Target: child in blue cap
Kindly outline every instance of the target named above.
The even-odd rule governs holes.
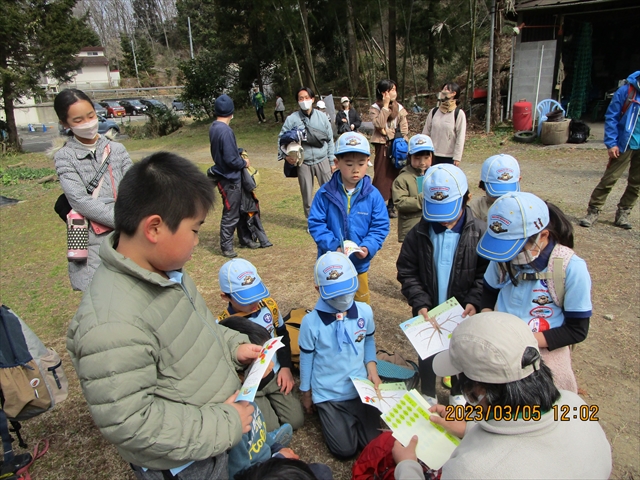
[[[300,428],[304,421],[304,415],[299,401],[292,392],[294,381],[291,371],[291,352],[289,335],[277,304],[270,296],[269,291],[263,283],[254,265],[244,259],[238,258],[226,262],[219,271],[219,282],[222,299],[228,302],[226,309],[218,316],[218,321],[224,325],[224,320],[232,315],[245,317],[266,330],[272,338],[280,335],[285,346],[277,351],[274,363],[274,378],[259,390],[254,401],[260,408],[270,432],[287,423],[294,429]]]
[[[406,167],[401,170],[392,187],[392,196],[394,205],[398,213],[398,241],[402,243],[406,235],[420,220],[422,216],[422,183],[425,172],[431,166],[434,149],[431,138],[426,135],[419,134],[412,137],[409,141],[409,147],[408,151],[409,161]]]
[[[513,156],[505,154],[498,154],[490,157],[485,160],[482,166],[481,177],[478,187],[486,192],[485,196],[472,198],[469,205],[474,216],[486,222],[488,211],[497,198],[508,192],[520,192],[520,181],[521,177],[519,164]]]
[[[355,132],[349,132],[340,136],[336,143],[335,154],[335,164],[337,169],[330,180],[319,189],[314,198],[308,220],[309,231],[317,245],[318,257],[327,252],[342,250],[344,240],[354,241],[363,252],[352,253],[351,259],[358,274],[359,287],[355,300],[370,303],[370,297],[367,273],[372,259],[381,247],[389,232],[389,218],[386,205],[380,192],[372,185],[370,177],[366,173],[370,150],[369,141],[362,135]]]
[[[464,309],[464,317],[475,314],[479,310],[482,297],[483,277],[489,262],[477,254],[476,247],[486,228],[486,223],[474,217],[467,205],[469,194],[467,179],[461,169],[449,164],[439,164],[428,169],[423,179],[423,218],[405,237],[397,263],[397,278],[401,285],[402,292],[412,309],[412,314],[429,318],[429,311],[454,296]],[[437,403],[436,392],[436,376],[432,368],[433,356],[419,362],[422,395],[432,404]],[[449,405],[466,403],[458,385],[457,379],[452,377]]]
[[[318,412],[324,439],[331,453],[341,459],[350,458],[380,434],[379,410],[362,403],[350,377],[368,378],[377,388],[381,381],[377,372],[376,350],[374,337],[375,327],[371,307],[365,303],[354,301],[355,294],[358,289],[358,276],[354,266],[347,256],[339,252],[330,252],[323,255],[317,260],[314,272],[316,288],[320,296],[313,310],[304,317],[299,334],[300,357],[300,387],[304,409],[310,414],[314,405]]]
[[[591,281],[585,261],[573,252],[573,228],[571,223],[557,207],[542,200],[533,194],[524,192],[514,192],[501,196],[488,211],[488,228],[478,246],[478,254],[491,261],[484,278],[484,289],[482,301],[482,311],[494,310],[513,314],[529,324],[536,338],[543,358],[552,371],[556,387],[577,393],[577,383],[573,373],[569,346],[583,341],[587,337],[592,309],[590,293]]]

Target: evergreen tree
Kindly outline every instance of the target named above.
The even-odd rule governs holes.
[[[84,18],[80,19],[74,17],[72,12],[77,0],[4,0],[0,24],[0,77],[2,89],[2,102],[9,130],[9,141],[16,149],[20,149],[14,113],[14,101],[23,96],[31,96],[42,91],[39,85],[41,77],[45,75],[63,82],[69,80],[80,64],[76,56],[82,47],[101,45],[95,32],[88,27]]]

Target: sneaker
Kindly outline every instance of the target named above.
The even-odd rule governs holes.
[[[245,248],[256,249],[260,247],[260,244],[256,242],[252,241],[249,242],[245,244],[240,244],[240,248]]]
[[[587,227],[587,228],[592,226],[596,223],[600,210],[596,208],[590,207],[589,206],[587,213],[587,215],[582,219],[579,221],[580,226]]]
[[[451,379],[450,375],[442,378],[442,383],[445,388],[450,389],[452,388]]]
[[[458,405],[465,406],[467,402],[466,401],[464,396],[462,395],[449,395],[449,404],[450,406],[454,406]]]
[[[222,255],[225,257],[230,258],[234,258],[238,256],[236,252],[233,250],[222,250]]]
[[[266,248],[271,247],[274,245],[269,241],[265,242],[260,244],[260,248]]]
[[[372,162],[369,160],[368,163],[368,167],[372,167],[374,166]]]
[[[629,216],[631,212],[631,209],[626,209],[618,208],[615,217],[615,225],[624,229],[628,229],[629,230],[633,228],[629,220]]]
[[[433,406],[438,404],[437,397],[432,397],[425,394],[422,394],[422,397],[428,402],[430,406]]]
[[[290,424],[286,423],[279,428],[271,432],[267,432],[267,444],[272,445],[270,444],[277,443],[283,447],[287,447],[290,443],[292,439],[293,434],[293,430]]]
[[[306,233],[310,235],[310,231],[309,228],[306,228]]]

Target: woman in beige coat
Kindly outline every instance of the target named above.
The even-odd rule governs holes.
[[[371,106],[369,112],[374,126],[374,130],[371,140],[375,148],[373,185],[379,190],[387,204],[390,218],[397,218],[397,214],[392,201],[392,185],[400,171],[394,167],[388,156],[388,151],[398,126],[404,138],[408,139],[408,126],[406,109],[396,101],[397,97],[396,82],[386,79],[379,82],[376,89],[376,102]]]

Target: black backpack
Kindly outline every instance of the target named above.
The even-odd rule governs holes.
[[[570,123],[569,131],[570,130],[569,136],[568,143],[578,144],[583,143],[587,141],[590,134],[590,127],[585,123],[579,120],[572,119]]]

